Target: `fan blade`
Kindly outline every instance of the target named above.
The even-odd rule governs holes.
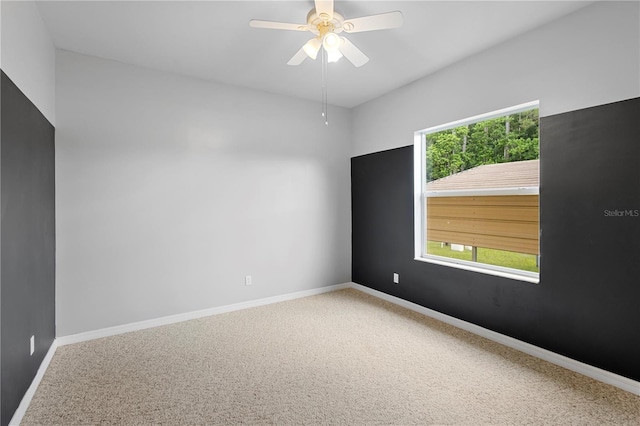
[[[296,66],[301,64],[307,57],[307,55],[303,48],[302,48],[286,63],[289,65]]]
[[[369,58],[360,50],[352,43],[347,39],[343,37],[341,45],[339,49],[340,53],[352,63],[356,67],[362,66],[368,62]]]
[[[390,12],[376,15],[372,15],[348,20],[343,23],[344,32],[351,33],[396,28],[402,26],[403,22],[403,17],[401,11]]]
[[[317,16],[326,21],[332,20],[334,9],[333,0],[315,0],[315,8]]]
[[[298,24],[278,22],[258,20],[249,20],[249,26],[254,28],[277,29],[297,31],[308,31],[308,26],[304,24]]]

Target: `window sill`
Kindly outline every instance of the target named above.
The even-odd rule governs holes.
[[[539,284],[539,274],[536,276],[529,276],[516,273],[512,273],[504,271],[496,270],[480,266],[474,266],[470,265],[447,260],[441,260],[434,257],[415,257],[414,260],[429,263],[475,272],[507,278],[515,280],[527,282],[535,284]]]

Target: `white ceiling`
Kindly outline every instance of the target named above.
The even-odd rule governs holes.
[[[313,0],[281,1],[41,1],[38,7],[56,47],[85,54],[213,81],[318,101],[321,96],[321,61],[305,60],[301,66],[289,66],[285,64],[311,36],[308,32],[257,29],[247,26],[250,18],[305,24],[306,14],[313,6]],[[330,64],[328,86],[329,103],[347,107],[354,107],[466,57],[570,13],[592,2],[561,1],[371,1],[336,0],[335,8],[348,19],[400,9],[404,16],[404,26],[397,29],[349,34],[348,38],[371,59],[362,68],[356,68],[344,59],[335,64]]]

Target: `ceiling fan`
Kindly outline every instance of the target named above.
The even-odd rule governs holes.
[[[346,38],[338,35],[342,32],[351,33],[396,28],[402,26],[403,20],[402,13],[397,11],[351,19],[346,19],[334,10],[334,0],[315,0],[315,8],[311,9],[307,16],[306,24],[299,24],[257,20],[250,20],[249,25],[255,28],[278,29],[297,31],[309,31],[314,35],[287,63],[291,65],[299,65],[308,57],[315,60],[322,47],[327,55],[327,62],[335,62],[344,56],[355,66],[359,67],[367,63],[369,59],[365,54]]]

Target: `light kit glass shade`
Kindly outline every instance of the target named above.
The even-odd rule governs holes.
[[[342,41],[340,36],[332,32],[325,35],[322,43],[325,50],[329,53],[338,50]]]
[[[336,62],[343,57],[342,53],[340,52],[340,48],[344,41],[343,38],[334,33],[329,33],[325,35],[322,43],[323,47],[327,53],[327,62],[332,63]]]
[[[313,38],[308,41],[303,47],[304,52],[312,59],[315,60],[322,43],[319,38]]]

